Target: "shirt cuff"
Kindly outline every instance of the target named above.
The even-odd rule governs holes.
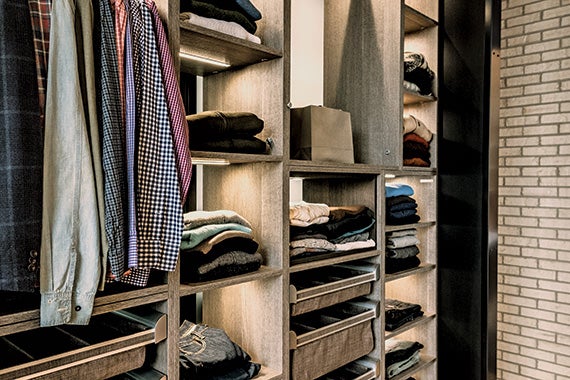
[[[95,293],[85,293],[81,294],[73,292],[46,292],[41,294],[40,317],[40,326],[44,327],[51,326],[55,326],[64,324],[85,325],[89,324],[90,319],[92,312]]]

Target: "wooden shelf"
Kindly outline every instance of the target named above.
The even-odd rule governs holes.
[[[411,176],[409,175],[418,176],[435,176],[437,173],[437,169],[430,167],[422,167],[404,166],[400,169],[396,170],[387,170],[386,173],[395,175],[396,176]]]
[[[401,380],[406,379],[410,376],[434,364],[435,364],[436,358],[431,356],[420,355],[420,362],[411,368],[389,379],[392,380]]]
[[[168,299],[168,285],[159,285],[135,290],[99,296],[95,299],[93,309],[92,315],[97,315],[132,307],[164,301]],[[40,326],[40,313],[39,308],[29,310],[0,316],[0,336],[2,336],[18,332],[36,328]]]
[[[404,105],[420,104],[421,103],[433,102],[438,101],[436,97],[432,95],[422,95],[418,93],[406,90],[403,90],[403,101]]]
[[[385,230],[385,232],[397,231],[402,230],[414,228],[426,228],[430,227],[435,226],[436,222],[435,221],[431,221],[429,222],[423,222],[411,224],[399,225],[386,225]]]
[[[299,160],[290,160],[289,165],[289,171],[292,173],[310,173],[353,174],[368,174],[377,175],[381,173],[383,169],[379,166],[375,165],[359,164],[361,163],[350,164],[330,162],[322,162]]]
[[[180,25],[180,52],[225,63],[230,67],[222,67],[212,64],[189,59],[181,56],[181,70],[195,75],[204,76],[282,57],[282,53],[264,45],[255,43],[202,27],[181,22]]]
[[[254,154],[232,153],[219,152],[199,151],[191,151],[191,153],[193,164],[214,164],[222,165],[226,163],[229,164],[251,163],[264,162],[282,162],[283,157],[279,155],[263,154]]]
[[[180,285],[180,296],[185,296],[220,288],[263,279],[274,277],[276,277],[282,274],[282,270],[265,266],[261,266],[261,268],[257,271],[244,274],[221,279],[196,283],[188,283]]]
[[[405,5],[404,8],[404,33],[412,33],[420,31],[429,28],[437,26],[437,21],[434,20],[409,6]]]
[[[392,331],[385,331],[385,340],[395,337],[404,332],[414,328],[420,325],[425,324],[435,319],[435,314],[424,314],[424,315],[411,321],[412,322],[407,323],[400,327]]]
[[[406,270],[392,274],[386,274],[386,280],[384,281],[388,282],[396,280],[410,276],[428,272],[434,270],[436,266],[433,264],[425,264],[412,269]]]
[[[362,259],[374,257],[380,254],[380,250],[370,250],[372,251],[367,251],[355,253],[350,253],[343,255],[338,255],[338,251],[334,257],[329,257],[321,259],[315,259],[312,261],[304,262],[296,264],[291,265],[289,271],[291,273],[303,271],[310,269],[323,267],[324,266],[342,263]]]

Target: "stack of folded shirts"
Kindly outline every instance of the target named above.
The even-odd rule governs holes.
[[[254,35],[257,30],[257,26],[256,21],[260,20],[262,16],[258,9],[254,6],[250,0],[180,0],[180,20],[183,22],[197,25],[239,38],[260,44],[261,40]]]
[[[422,121],[411,115],[403,117],[403,131],[404,135],[403,140],[403,156],[404,160],[403,164],[406,166],[412,166],[427,167],[431,166],[430,144],[433,138],[433,134]]]
[[[413,189],[410,185],[395,183],[388,183],[385,185],[386,207],[386,224],[391,225],[400,225],[416,223],[420,220],[420,216],[417,213],[417,202],[411,197],[414,193]]]
[[[362,205],[331,207],[322,203],[299,202],[290,204],[290,257],[306,257],[326,252],[349,251],[374,247],[376,242],[370,238],[370,232],[375,222],[373,211]]]
[[[385,352],[385,358],[386,374],[387,378],[391,378],[412,367],[420,361],[420,351],[424,346],[418,342],[402,340],[395,338],[386,341]]]
[[[233,342],[224,330],[201,324],[195,324],[185,320],[179,328],[179,361],[181,365],[180,379],[189,379],[218,380],[226,379],[243,380],[254,378],[259,372],[262,366],[251,361],[250,355],[240,347],[237,343]]]
[[[262,257],[257,251],[259,244],[253,239],[251,226],[249,222],[238,214],[230,210],[218,210],[216,211],[192,211],[184,214],[184,229],[182,234],[181,251],[181,280],[187,282],[193,282],[217,279],[254,271],[260,268],[262,261]]]
[[[431,95],[433,91],[432,86],[433,80],[435,76],[433,71],[430,68],[423,54],[415,52],[404,52],[404,81],[409,82],[417,86],[418,92],[422,95]]]
[[[235,153],[255,153],[259,154],[266,153],[268,149],[267,143],[254,136],[263,131],[264,125],[263,120],[259,119],[255,114],[247,112],[234,112],[206,111],[196,114],[186,116],[190,135],[190,150],[217,151]]]
[[[420,260],[417,256],[420,251],[417,245],[419,241],[417,237],[417,230],[414,228],[396,231],[391,231],[386,233],[386,263],[385,272],[389,274],[419,266]]]
[[[392,331],[417,318],[423,316],[424,312],[421,310],[421,306],[418,304],[414,304],[392,299],[385,299],[385,329],[388,331]]]

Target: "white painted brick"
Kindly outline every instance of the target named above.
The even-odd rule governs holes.
[[[570,123],[566,124],[560,124],[560,134],[564,135],[569,134],[570,134]]]
[[[521,288],[520,291],[520,295],[526,297],[538,298],[541,299],[553,301],[556,299],[556,293],[552,291],[548,291],[544,290],[527,288]]]
[[[558,230],[558,233],[557,238],[560,239],[564,240],[568,240],[569,245],[570,247],[570,230]],[[570,224],[570,217],[567,217],[569,220],[566,221],[567,224]],[[567,210],[565,211],[570,211],[568,210]]]
[[[570,6],[558,7],[554,4],[554,6],[549,6],[542,9],[544,9],[543,16],[544,19],[560,17],[562,15],[566,15],[570,14]]]
[[[522,228],[521,233],[523,236],[530,237],[534,237],[546,239],[552,238],[553,240],[556,236],[556,230],[549,230],[541,228]]]
[[[503,259],[505,265],[511,265],[521,267],[534,268],[538,268],[538,260],[533,258],[527,258],[515,256],[505,256]],[[533,287],[537,287],[535,286],[530,286]]]
[[[521,268],[521,274],[522,276],[531,278],[549,280],[556,280],[556,273],[549,270],[530,268]],[[527,306],[529,305],[524,305]]]
[[[530,105],[539,104],[541,100],[541,96],[542,97],[546,95],[528,95],[530,96],[509,97],[511,98],[504,99],[506,104],[505,107],[513,107],[526,105]],[[504,75],[504,70],[502,70],[500,75]]]
[[[556,301],[560,303],[563,303],[570,304],[570,293],[558,293],[557,296]]]
[[[543,82],[547,82],[558,81],[566,79],[570,79],[570,70],[561,70],[554,72],[544,73],[542,76],[542,80]],[[555,93],[553,94],[548,94],[555,97],[556,93]]]
[[[532,186],[538,186],[539,182],[539,178],[537,177],[506,177],[505,180],[505,186],[515,186],[519,187]]]
[[[526,25],[534,23],[540,21],[540,15],[539,13],[535,13],[533,14],[520,16],[518,17],[514,17],[506,20],[506,28],[510,28],[515,26],[524,25],[526,29]],[[525,30],[525,34],[532,31]]]
[[[524,13],[527,14],[542,11],[545,13],[549,10],[559,6],[560,2],[559,0],[543,0],[538,2],[527,5],[524,6]],[[544,17],[547,18],[549,17]]]
[[[505,98],[503,97],[507,97],[520,96],[524,94],[523,87],[512,87],[508,88],[504,87],[500,89],[500,97]]]
[[[509,158],[505,158],[505,164],[509,166],[539,166],[540,162],[539,158],[537,157],[507,157]]]
[[[503,57],[503,61],[506,63],[505,68],[521,68],[521,75],[525,75],[525,66],[532,64],[537,64],[541,62],[542,58],[542,53],[539,51],[532,53],[534,54],[523,55],[523,47],[514,47],[510,48],[502,49],[501,53],[503,56],[503,51],[507,52]],[[506,78],[509,76],[505,76],[502,78]]]
[[[560,355],[561,354],[557,355],[556,356],[556,362],[557,364],[567,366],[569,369],[570,367],[570,356]]]
[[[506,143],[506,146],[511,147],[535,146],[536,146],[540,144],[540,137],[536,136],[534,137],[510,137],[505,139]]]
[[[521,347],[520,350],[520,354],[524,356],[528,356],[542,360],[546,361],[553,362],[556,360],[556,356],[551,352],[549,352],[538,350],[534,348],[526,347]]]
[[[543,36],[543,40],[555,39],[559,39],[565,37],[567,37],[570,33],[570,27],[561,27],[563,28],[559,28],[552,30],[545,30],[542,35]],[[553,19],[552,21],[558,21],[557,19]]]
[[[521,312],[520,315],[538,319],[539,320],[539,324],[540,326],[540,321],[546,321],[550,322],[555,323],[556,319],[556,314],[552,312],[548,311],[539,310],[526,308],[521,308]]]
[[[548,301],[544,300],[539,300],[538,303],[538,307],[539,309],[552,311],[558,313],[565,313],[569,315],[570,315],[570,304],[566,304],[555,302]]]
[[[570,199],[558,198],[542,198],[541,200],[540,198],[540,203],[541,207],[555,207],[566,208],[570,208]]]
[[[516,363],[520,365],[527,366],[535,367],[537,362],[536,359],[532,358],[526,357],[519,355],[506,352],[503,352],[503,360],[510,362]]]
[[[504,238],[505,240],[505,245],[509,245],[525,247],[538,247],[538,239],[534,238],[524,237],[520,236],[514,237],[508,236]]]
[[[521,230],[519,227],[507,226],[501,224],[498,227],[499,234],[504,235],[516,236],[520,236],[521,234]]]
[[[507,246],[503,244],[498,246],[498,251],[500,255],[507,255],[520,256],[521,252],[521,248],[520,247],[512,246]],[[516,235],[519,237],[520,233]]]
[[[570,156],[563,156],[557,155],[559,156],[551,157],[541,157],[540,159],[540,163],[541,165],[550,166],[561,166],[569,163],[570,161]]]
[[[557,343],[562,344],[568,346],[570,346],[570,324],[569,326],[565,326],[557,335]]]
[[[570,272],[570,262],[563,262],[556,260],[540,260],[538,263],[540,268],[548,270]],[[570,315],[570,310],[568,312]]]
[[[570,273],[566,272],[558,272],[557,277],[557,281],[561,282],[565,282],[570,283]]]
[[[570,50],[567,48],[562,48],[552,51],[546,51],[541,54],[541,61],[559,60],[568,57],[570,54]]]
[[[570,220],[560,219],[541,219],[539,222],[540,227],[549,228],[564,228],[569,229],[570,227]]]
[[[522,297],[510,295],[504,295],[503,299],[503,303],[512,306],[516,307],[509,311],[502,309],[501,311],[505,312],[509,312],[511,314],[520,314],[518,306],[536,309],[538,304],[537,300],[529,298]]]
[[[501,68],[501,76],[504,78],[513,77],[517,76],[524,75],[524,68],[521,66],[516,66],[512,67],[507,67]],[[507,106],[506,104],[503,106]],[[538,58],[541,59],[541,57]]]
[[[563,167],[559,167],[558,169],[560,177],[561,176],[569,176],[570,174],[570,166],[567,166]]]
[[[524,217],[505,217],[505,224],[507,225],[520,226],[533,227],[537,227],[538,225],[538,219],[536,218]]]
[[[560,41],[558,40],[551,40],[549,41],[532,44],[528,44],[524,46],[524,54],[532,54],[538,52],[543,52],[560,49]],[[540,59],[544,58],[543,54]]]
[[[570,145],[563,145],[559,146],[559,154],[563,154],[570,155]]]
[[[557,318],[556,322],[565,326],[570,326],[570,315],[568,314],[557,314]]]
[[[539,330],[534,327],[533,328],[527,327],[521,327],[521,335],[523,336],[536,338],[538,343],[538,348],[540,348],[540,342],[544,342],[548,343],[555,344],[556,340],[556,334],[552,332],[548,331],[543,331]],[[555,353],[557,352],[550,350],[547,350]]]
[[[523,129],[522,127],[510,126],[506,126],[502,128],[501,128],[499,136],[503,138],[501,138],[500,141],[502,145],[500,146],[506,146],[505,138],[502,137],[516,136],[518,137],[523,135]],[[506,125],[508,120],[512,120],[515,122],[519,121],[521,122],[525,122],[520,120],[522,118],[510,118],[506,119],[504,118],[501,120],[504,120]],[[538,123],[538,117],[533,117],[536,118]]]
[[[555,167],[530,167],[528,168],[522,168],[522,175],[525,176],[534,176],[538,177],[547,176],[556,176],[559,170]]]
[[[514,276],[506,276],[505,274],[504,279],[505,277],[505,283],[510,285],[517,286],[532,288],[537,288],[538,286],[537,284],[538,280]],[[559,290],[557,289],[550,289],[553,290]]]
[[[533,257],[545,260],[545,259],[556,260],[557,256],[555,250],[542,249],[534,247],[526,248],[526,247],[521,249],[521,256],[528,257]]]
[[[570,261],[570,251],[568,251],[568,248],[563,249],[565,250],[560,250],[558,253],[558,260],[563,261]]]
[[[497,344],[497,349],[503,351],[517,354],[518,352],[519,354],[519,345],[502,341],[498,341]]]
[[[535,81],[535,75],[531,75],[529,81],[525,82],[521,80],[515,85],[520,85],[524,86],[523,93],[526,95],[532,94],[549,93],[560,90],[560,82],[552,82],[542,83],[537,85],[531,84],[541,80]],[[512,84],[506,84],[509,86]]]
[[[523,116],[519,117],[512,117],[506,118],[505,123],[508,128],[524,126],[533,125],[539,124],[540,120],[540,116]],[[519,134],[517,135],[519,136],[523,133]],[[521,131],[522,133],[522,128]]]
[[[522,148],[520,147],[515,147],[511,148],[500,148],[499,151],[499,156],[503,157],[510,156],[520,156],[522,153]],[[556,154],[558,150],[557,147],[551,147],[555,150]]]
[[[543,380],[556,380],[554,374],[552,373],[548,373],[544,371],[526,367],[522,366],[520,370],[521,375],[527,376],[528,379]]]
[[[561,66],[560,62],[558,61],[552,61],[548,62],[543,62],[534,64],[526,65],[524,69],[525,74],[529,74],[542,73],[549,71],[551,71],[560,70]]]
[[[522,45],[523,46],[527,44],[532,43],[538,42],[542,40],[542,35],[541,31],[536,33],[533,33],[521,35],[517,35],[510,38],[505,38],[501,40],[506,42],[506,46],[513,47]]]
[[[557,188],[547,187],[527,187],[522,190],[523,196],[536,197],[556,197],[558,194],[558,190]]]
[[[504,371],[502,380],[529,380],[526,376],[522,376],[515,373],[506,372],[506,369],[505,372]],[[518,374],[518,371],[517,372]]]
[[[498,293],[500,293],[502,297],[503,296],[507,294],[514,295],[519,295],[521,287],[520,289],[518,286],[514,286],[506,285],[502,283],[499,283],[498,286]],[[502,304],[502,298],[500,304]]]
[[[525,156],[547,156],[559,154],[558,151],[558,147],[554,146],[542,146],[538,147],[524,147],[522,150],[522,154]]]
[[[500,116],[505,118],[521,116],[523,115],[523,111],[522,108],[505,108],[500,110]]]
[[[559,197],[561,197],[570,198],[570,189],[568,188],[560,188],[559,191]]]
[[[570,210],[568,209],[559,209],[558,212],[558,216],[559,218],[563,218],[570,219]]]
[[[540,239],[539,242],[539,247],[549,249],[563,250],[567,249],[568,245],[568,242],[558,240]]]
[[[516,315],[520,315],[520,310],[519,306],[506,304],[504,300],[502,300],[504,301],[497,305],[497,308],[498,312]],[[503,296],[506,297],[506,296],[507,295]]]
[[[556,217],[557,215],[557,211],[556,209],[536,208],[521,208],[520,211],[521,211],[521,215],[525,216],[546,217]]]
[[[501,16],[502,20],[507,20],[507,19],[523,15],[523,9],[525,9],[521,6],[517,7],[513,8],[507,9],[501,12]]]
[[[552,290],[554,291],[570,293],[570,283],[562,283],[554,281],[540,280],[538,280],[538,287],[542,289]]]
[[[512,66],[516,66],[517,64],[516,63],[510,64],[509,63],[509,59],[515,57],[520,57],[523,53],[524,48],[521,46],[515,46],[517,47],[506,48],[502,49],[501,52],[502,61],[505,62],[505,67]],[[540,56],[537,58],[540,59]],[[525,64],[523,63],[518,63],[521,64]]]
[[[570,177],[541,177],[539,180],[540,185],[545,186],[569,187],[570,187]]]
[[[551,135],[558,134],[558,125],[548,125],[542,124],[538,126],[527,126],[523,127],[523,135],[526,136],[536,135],[540,136],[547,135]]]
[[[570,144],[570,134],[566,135],[550,136],[546,136],[540,137],[540,144],[543,145],[565,145]]]
[[[498,368],[506,371],[517,372],[519,367],[517,364],[512,363],[502,360],[498,360],[497,362],[497,366]],[[510,379],[507,377],[502,377],[505,379]]]
[[[562,375],[568,375],[568,368],[566,367],[547,362],[540,361],[538,362],[538,366],[537,368],[543,371],[545,371]]]
[[[559,114],[545,115],[541,116],[540,118],[540,122],[544,124],[563,123],[568,122],[570,119],[570,114],[568,113],[557,113]]]
[[[499,215],[503,215],[520,216],[521,214],[521,209],[517,207],[513,207],[501,206],[498,209],[498,213]],[[537,216],[535,215],[527,215],[530,216]]]

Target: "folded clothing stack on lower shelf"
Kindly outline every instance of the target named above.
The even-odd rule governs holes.
[[[253,378],[259,373],[261,365],[251,361],[250,355],[234,342],[230,338],[224,330],[201,324],[195,324],[189,321],[184,321],[179,329],[179,356],[181,367],[180,379],[225,380],[245,380]]]
[[[332,252],[344,252],[375,247],[375,241],[370,238],[370,232],[375,223],[374,213],[364,205],[330,207],[323,203],[298,202],[290,204],[290,257],[295,258],[314,256]]]
[[[413,228],[386,232],[386,245],[385,272],[390,274],[409,269],[419,266],[421,262],[417,255],[420,253],[418,246],[420,242],[417,237],[417,230]]]
[[[417,318],[421,317],[424,313],[421,309],[421,305],[415,304],[393,299],[385,299],[385,329],[388,331],[392,331]]]
[[[417,202],[412,197],[414,194],[414,190],[410,185],[399,183],[388,183],[385,185],[386,207],[386,225],[400,225],[417,223],[420,219],[420,217],[417,213]]]
[[[217,279],[254,271],[260,268],[262,261],[262,256],[257,251],[260,245],[253,239],[251,223],[232,210],[217,210],[215,211],[193,211],[184,214],[184,226],[182,237],[180,260],[181,266],[181,280],[185,282],[193,282]]]
[[[403,117],[403,162],[404,166],[429,167],[431,166],[431,160],[430,145],[433,139],[433,134],[422,121],[412,115],[408,115]]]
[[[395,338],[393,338],[386,341],[385,350],[385,357],[386,377],[389,379],[401,373],[419,363],[420,359],[420,350],[424,347],[421,343],[413,341],[402,340]]]

